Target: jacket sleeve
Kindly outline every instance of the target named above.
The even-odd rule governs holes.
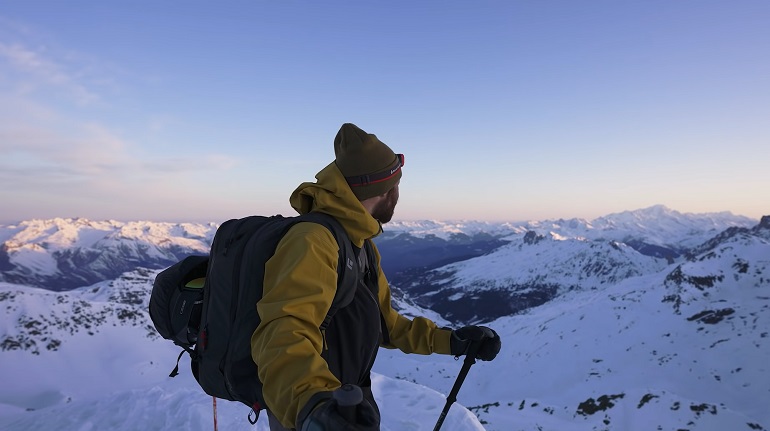
[[[411,319],[404,317],[392,308],[392,299],[389,284],[380,266],[380,255],[373,243],[372,247],[375,251],[379,272],[378,284],[379,292],[379,303],[384,322],[386,326],[389,344],[382,344],[387,348],[397,348],[406,353],[429,354],[433,353],[450,354],[450,344],[451,330],[438,328],[434,322],[424,317],[418,317]]]
[[[267,262],[262,298],[256,306],[261,320],[251,339],[252,357],[257,364],[259,377],[263,385],[263,394],[268,407],[284,426],[294,428],[298,414],[312,396],[318,392],[335,390],[342,385],[329,369],[321,354],[323,347],[323,337],[319,329],[333,301],[337,283],[338,245],[332,234],[320,224],[302,222],[294,225],[280,241],[274,254]]]

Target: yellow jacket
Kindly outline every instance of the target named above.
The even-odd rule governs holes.
[[[257,364],[259,377],[263,384],[263,394],[270,410],[286,428],[296,427],[297,415],[314,394],[335,390],[341,386],[340,379],[331,372],[329,365],[322,356],[325,345],[324,335],[319,328],[332,304],[337,284],[338,245],[332,234],[324,227],[316,223],[302,222],[293,226],[279,243],[273,256],[266,264],[263,297],[256,306],[261,320],[251,339],[252,357]],[[323,212],[333,216],[341,223],[355,246],[361,248],[365,242],[382,232],[380,223],[372,217],[353,194],[336,165],[332,163],[316,175],[317,183],[303,183],[291,194],[290,203],[301,214],[313,211]],[[381,256],[372,242],[378,268],[378,303],[389,344],[382,347],[397,348],[407,353],[429,354],[434,353],[450,354],[450,331],[437,328],[436,324],[425,318],[409,319],[397,313],[391,306],[391,296],[388,283],[379,265]]]

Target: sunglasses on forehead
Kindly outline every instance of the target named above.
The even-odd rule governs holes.
[[[381,182],[389,179],[396,175],[405,164],[405,158],[404,154],[396,154],[396,161],[385,171],[379,173],[366,175],[346,177],[345,178],[350,187],[363,186]]]

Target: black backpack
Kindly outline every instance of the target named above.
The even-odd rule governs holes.
[[[265,407],[262,391],[262,385],[257,376],[257,367],[251,356],[251,336],[261,320],[255,305],[261,297],[265,271],[265,264],[274,253],[278,243],[291,226],[299,222],[314,222],[325,226],[335,237],[339,246],[338,284],[332,305],[321,327],[325,330],[336,311],[350,303],[361,276],[363,254],[350,241],[343,227],[331,216],[320,213],[310,213],[294,217],[271,216],[254,216],[226,221],[217,230],[208,256],[190,256],[159,273],[154,281],[149,307],[150,315],[159,334],[184,349],[177,359],[177,365],[171,373],[170,378],[178,374],[178,362],[186,350],[190,355],[193,375],[206,393],[215,397],[244,403],[256,412]],[[374,254],[366,249],[366,254],[370,259]],[[255,424],[256,420],[249,413],[249,420]]]

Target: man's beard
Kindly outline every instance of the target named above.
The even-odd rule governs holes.
[[[392,219],[399,196],[395,187],[387,193],[385,198],[381,200],[373,207],[371,215],[382,224],[386,224]]]

